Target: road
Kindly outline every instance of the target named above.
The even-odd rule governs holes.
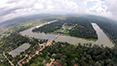
[[[46,46],[48,46],[52,45],[52,41],[53,41],[61,35],[60,32],[57,36],[50,41],[47,42]],[[63,32],[63,31],[62,30],[62,32]]]
[[[8,60],[11,66],[15,66],[14,65],[7,57],[3,51],[3,56]]]
[[[41,47],[39,51],[42,51],[45,47],[45,45],[43,44],[39,44],[40,47],[43,46],[42,49]]]
[[[53,41],[58,37],[60,36],[60,32],[57,36],[50,41],[52,44],[52,40]]]
[[[47,66],[51,66],[55,59],[50,59],[51,61],[49,65]]]
[[[49,42],[52,42],[53,41],[61,35],[62,31],[63,33],[65,29],[64,28],[61,32],[61,33],[60,33],[54,38]]]

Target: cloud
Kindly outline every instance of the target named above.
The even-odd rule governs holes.
[[[6,15],[12,13],[16,10],[21,9],[19,8],[14,8],[6,10],[2,8],[4,10],[0,11],[0,14],[1,16]]]
[[[117,0],[112,0],[114,1],[110,0],[2,0],[0,3],[0,19],[3,19],[0,21],[3,21],[17,16],[29,14],[42,13],[84,13],[100,15],[105,16],[113,16],[117,15],[117,5],[116,7]],[[10,18],[8,17],[11,16]]]
[[[21,0],[10,0],[5,3],[11,4],[9,3],[16,3],[20,1]]]
[[[117,0],[106,0],[108,8],[108,11],[112,13],[111,14],[113,15],[113,18],[117,18]]]

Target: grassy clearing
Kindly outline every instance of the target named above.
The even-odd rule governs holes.
[[[62,28],[55,31],[53,32],[56,33],[61,33],[64,28],[63,34],[68,34],[70,29],[71,29],[76,26],[67,26],[65,25],[66,23],[62,25]]]

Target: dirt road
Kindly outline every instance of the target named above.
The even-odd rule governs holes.
[[[11,66],[15,66],[14,65],[7,57],[3,51],[3,56],[8,60],[11,65]]]

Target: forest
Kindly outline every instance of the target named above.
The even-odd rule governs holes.
[[[84,38],[89,38],[98,39],[96,32],[93,28],[91,24],[92,23],[86,22],[78,22],[77,25],[78,26],[76,26],[71,30],[69,30],[70,37],[71,36]]]

